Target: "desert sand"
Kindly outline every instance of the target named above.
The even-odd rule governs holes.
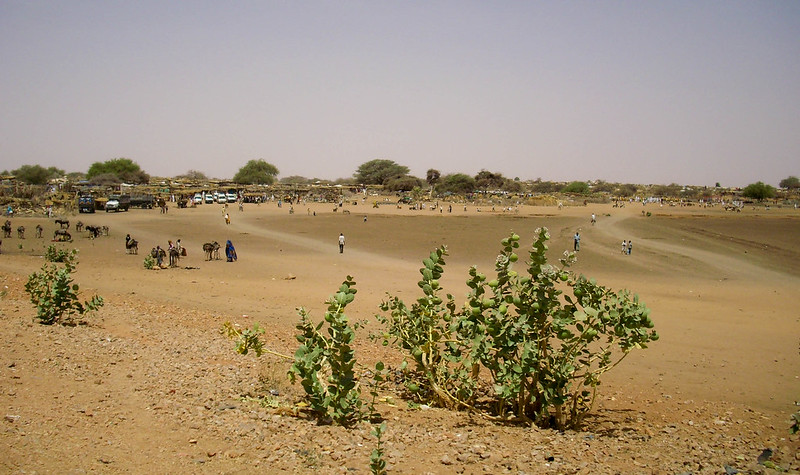
[[[262,339],[275,351],[291,355],[296,347],[293,333],[300,305],[321,320],[326,301],[348,274],[354,277],[359,294],[346,311],[350,319],[371,321],[359,338],[357,357],[398,364],[402,356],[366,339],[366,333],[380,329],[373,317],[388,291],[409,301],[417,297],[420,261],[434,248],[446,244],[449,253],[442,286],[461,301],[468,290],[464,284],[471,264],[490,274],[501,240],[512,230],[520,234],[523,249],[531,243],[536,227],[549,228],[551,261],[572,247],[572,235],[581,232],[581,249],[574,269],[613,289],[628,288],[649,305],[660,339],[645,350],[635,351],[602,379],[596,407],[580,431],[560,432],[490,423],[480,417],[438,409],[411,409],[387,387],[379,408],[389,421],[386,448],[391,473],[725,473],[725,466],[745,472],[768,470],[756,460],[769,448],[769,462],[794,472],[800,469],[799,439],[788,432],[800,392],[800,210],[748,206],[739,214],[717,208],[596,204],[563,208],[522,206],[516,212],[454,203],[452,211],[412,210],[358,200],[335,212],[332,204],[296,204],[293,213],[273,203],[228,207],[232,222],[226,226],[221,205],[148,210],[69,216],[73,242],[57,245],[80,250],[76,279],[84,298],[99,293],[107,304],[78,327],[40,326],[22,285],[40,266],[56,225],[45,217],[15,217],[11,223],[27,227],[26,239],[3,238],[0,260],[0,329],[0,404],[4,417],[0,439],[0,471],[7,473],[287,473],[366,473],[374,439],[367,424],[351,430],[327,426],[288,413],[301,394],[284,378],[288,365],[278,357],[239,356],[219,330],[226,320],[247,327],[257,322],[267,330]],[[189,253],[175,269],[145,270],[142,260],[151,248],[179,238]],[[205,261],[202,243],[231,240],[237,248],[238,262]],[[109,226],[110,234],[93,240],[73,229],[76,222]],[[127,255],[123,244],[126,233],[139,240],[139,255]],[[262,405],[252,398],[271,391],[282,404]],[[634,240],[631,256],[620,253],[621,240]],[[44,226],[44,240],[33,237],[36,224]],[[344,253],[338,251],[339,232],[347,237]]]

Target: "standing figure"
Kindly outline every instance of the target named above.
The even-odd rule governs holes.
[[[622,241],[622,246],[621,250],[622,254],[626,254],[627,252],[627,241],[625,240]]]
[[[340,253],[343,253],[344,248],[345,244],[345,238],[343,234],[344,233],[340,233],[338,240],[339,247]]]
[[[227,262],[233,262],[237,260],[237,256],[236,251],[231,241],[232,240],[227,240],[226,245],[225,251],[227,259]]]
[[[592,213],[591,218],[591,224],[594,225],[596,224],[596,217],[595,213]]]
[[[632,240],[629,240],[627,246],[627,254],[630,255],[632,250]]]
[[[579,251],[580,249],[580,236],[579,232],[576,232],[573,239],[574,239],[574,251]]]
[[[230,224],[230,217],[228,213],[227,212],[224,214],[224,218],[227,226],[228,225]]]

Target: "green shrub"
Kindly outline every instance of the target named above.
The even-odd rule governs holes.
[[[57,262],[61,263],[65,262],[69,259],[70,255],[70,251],[65,249],[61,249],[52,244],[49,245],[44,254],[45,260],[49,262]]]
[[[156,265],[156,261],[151,255],[147,255],[144,260],[143,264],[145,269],[152,270]]]
[[[582,415],[591,408],[600,376],[615,366],[634,348],[646,348],[647,343],[658,339],[646,307],[626,291],[614,292],[567,269],[575,261],[574,253],[566,252],[558,267],[548,264],[546,255],[548,236],[547,229],[538,229],[529,256],[527,275],[520,275],[511,267],[518,259],[519,236],[513,233],[502,241],[502,250],[495,262],[496,278],[490,280],[474,266],[469,270],[468,299],[459,309],[449,293],[443,301],[438,279],[442,276],[447,250],[442,246],[423,260],[422,279],[418,284],[424,294],[409,307],[399,298],[391,296],[381,304],[381,310],[389,315],[377,315],[385,327],[384,345],[390,340],[408,353],[415,366],[408,374],[406,387],[417,399],[447,407],[466,408],[504,419],[536,423],[539,427],[578,427]],[[487,372],[492,385],[488,388],[482,383],[481,372]],[[489,403],[478,404],[478,396],[488,394]]]
[[[72,249],[63,256],[63,267],[53,264],[44,263],[41,270],[30,275],[25,285],[25,290],[30,296],[31,302],[37,307],[37,317],[42,324],[62,323],[67,324],[73,323],[73,317],[77,315],[81,316],[90,311],[95,311],[103,305],[103,297],[95,296],[82,304],[79,300],[77,294],[79,288],[78,284],[73,284],[72,274],[75,270],[77,250]]]
[[[296,327],[301,333],[295,337],[301,343],[294,356],[294,362],[288,374],[292,383],[299,380],[306,393],[311,409],[323,420],[329,418],[338,425],[349,426],[365,418],[365,407],[354,369],[356,364],[355,353],[351,345],[355,337],[354,328],[350,326],[344,311],[345,307],[354,300],[356,291],[352,277],[348,276],[337,292],[325,302],[329,305],[322,322],[315,325],[304,308],[298,309],[301,320]],[[327,337],[321,330],[327,321]]]

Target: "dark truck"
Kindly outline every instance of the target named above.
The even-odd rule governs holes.
[[[137,207],[145,209],[152,209],[155,204],[155,198],[151,195],[132,195],[130,198],[130,207]]]
[[[78,205],[79,213],[95,213],[95,201],[94,197],[90,194],[86,194],[84,195],[79,195],[78,200]]]

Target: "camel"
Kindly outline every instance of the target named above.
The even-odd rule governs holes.
[[[220,246],[218,242],[214,241],[213,243],[207,243],[203,244],[203,250],[206,255],[206,260],[210,261],[213,258],[219,260],[219,252]]]

